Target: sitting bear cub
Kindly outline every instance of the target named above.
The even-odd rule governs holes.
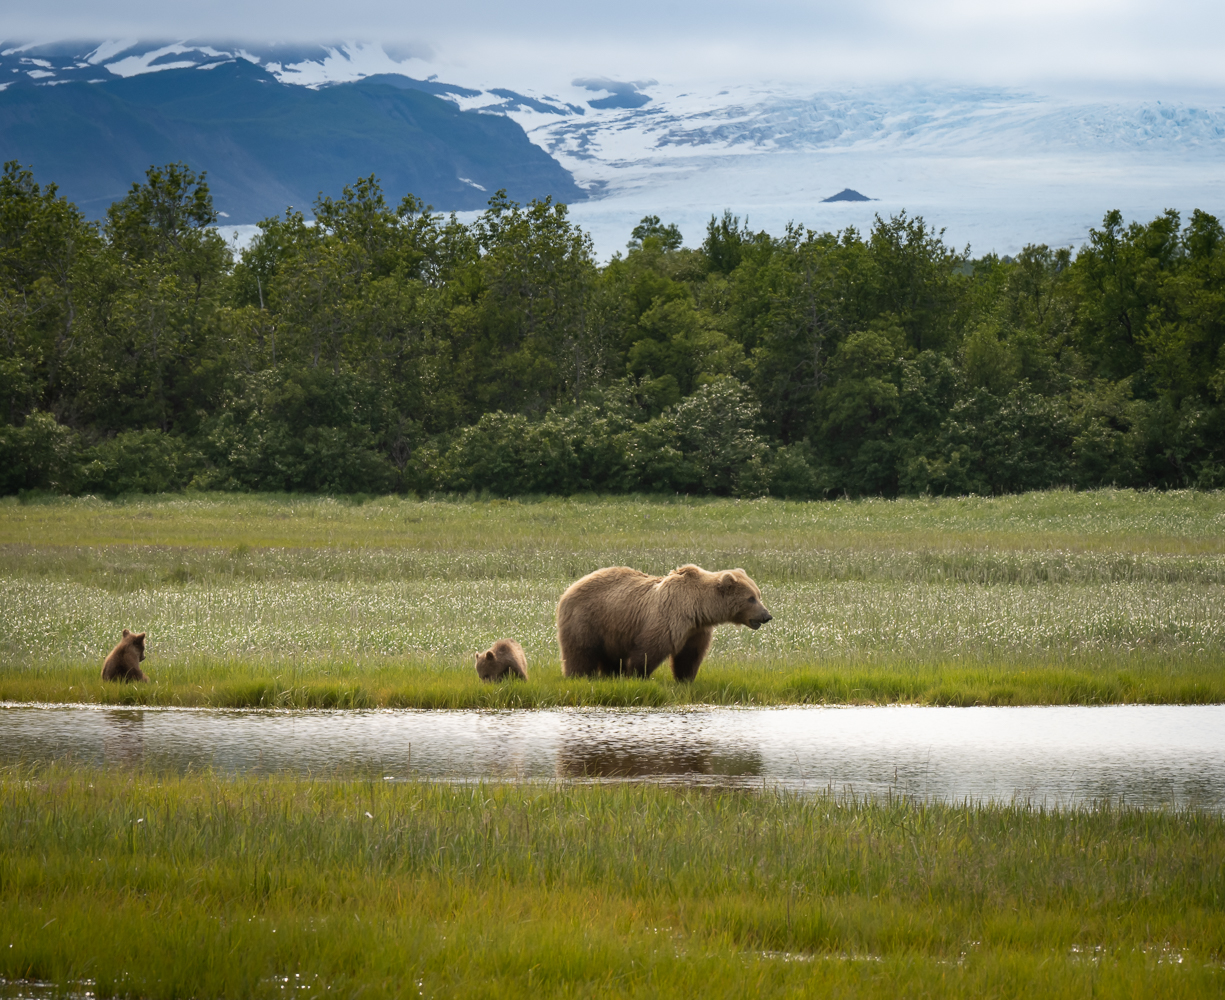
[[[146,632],[134,633],[125,628],[122,633],[122,639],[105,659],[101,674],[102,681],[134,681],[143,682],[149,680],[138,665],[145,657],[144,641]]]
[[[519,643],[509,639],[500,639],[488,650],[476,656],[476,669],[479,677],[484,681],[500,680],[512,676],[524,680],[528,679],[525,655]]]
[[[734,622],[755,629],[772,619],[755,584],[741,568],[710,573],[694,565],[683,565],[664,577],[654,577],[628,567],[600,568],[571,585],[562,596],[557,607],[558,635],[565,676],[619,675],[648,676],[666,658],[670,658],[675,679],[692,682],[709,647],[715,625]]]

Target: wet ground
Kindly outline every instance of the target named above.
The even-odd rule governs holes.
[[[948,801],[1024,801],[1070,807],[1108,799],[1151,808],[1187,806],[1225,812],[1225,706],[1153,706],[973,708],[884,707],[698,708],[682,711],[582,709],[543,711],[405,711],[287,712],[0,706],[0,764],[58,759],[104,766],[248,773],[365,774],[394,779],[411,777],[444,780],[640,780],[672,785],[784,788],[801,792],[825,791]]]

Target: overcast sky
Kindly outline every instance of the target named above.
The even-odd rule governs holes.
[[[422,67],[477,83],[541,87],[577,76],[716,84],[760,81],[829,84],[911,80],[1152,90],[1167,87],[1215,90],[1225,85],[1225,2],[1214,0],[773,0],[624,1],[594,4],[541,0],[498,3],[491,0],[436,0],[430,4],[392,0],[263,0],[207,0],[194,4],[145,0],[0,0],[0,28],[9,39],[50,41],[69,38],[200,39],[302,42],[369,41],[420,54]]]

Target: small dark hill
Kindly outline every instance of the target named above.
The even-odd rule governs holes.
[[[334,195],[361,176],[377,174],[391,202],[409,191],[440,210],[480,209],[499,187],[520,202],[548,195],[569,203],[586,197],[566,170],[539,147],[509,118],[469,111],[424,90],[370,80],[315,89],[282,84],[261,68],[241,60],[208,68],[171,70],[96,83],[70,82],[55,86],[20,85],[0,91],[0,158],[32,166],[39,182],[54,182],[91,217],[98,217],[154,164],[182,161],[207,174],[216,205],[230,224],[249,223],[283,211],[289,205],[308,210],[320,191]]]
[[[822,200],[822,203],[839,202],[864,202],[874,200],[850,188],[846,188],[838,193]]]

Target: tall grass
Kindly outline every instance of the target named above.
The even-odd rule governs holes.
[[[1212,996],[1225,989],[1225,818],[1192,812],[1148,813],[1113,807],[1051,813],[1026,806],[963,807],[725,791],[681,792],[642,786],[451,786],[409,782],[116,774],[51,768],[0,773],[0,977],[48,981],[65,990],[86,982],[98,996],[319,996],[360,991],[363,996],[773,996],[840,993],[861,996]]]
[[[814,548],[898,547],[899,540],[923,548],[978,546],[1061,549],[1223,554],[1225,550],[1225,494],[1218,492],[1105,490],[1089,492],[1052,491],[993,498],[979,497],[819,502],[735,501],[709,499],[595,498],[472,501],[221,494],[131,498],[119,501],[58,497],[23,503],[11,498],[0,500],[0,541],[35,545],[162,545],[192,547],[339,547],[377,549],[404,547],[438,551],[513,547],[517,542],[533,550],[618,550],[668,539],[681,550],[748,552],[789,547],[797,539]]]
[[[552,612],[568,582],[600,565],[626,564],[661,573],[682,562],[745,567],[757,580],[776,619],[761,631],[720,628],[702,675],[723,682],[670,692],[666,679],[656,681],[659,702],[746,694],[749,702],[772,703],[792,692],[835,701],[846,686],[828,680],[851,670],[874,675],[852,689],[878,696],[961,703],[1102,700],[1221,700],[1225,695],[1225,495],[1102,491],[985,499],[785,503],[774,501],[543,500],[538,502],[369,500],[211,496],[107,502],[92,499],[0,504],[0,699],[110,699],[89,678],[125,625],[149,631],[147,670],[159,687],[120,698],[187,704],[231,703],[257,679],[272,685],[281,704],[340,699],[375,704],[580,703],[591,686],[561,686]],[[467,682],[472,654],[505,634],[522,642],[541,686],[513,695],[484,693]],[[362,689],[335,694],[336,676]],[[314,684],[323,694],[285,695]],[[1054,674],[1074,681],[1051,685]]]

